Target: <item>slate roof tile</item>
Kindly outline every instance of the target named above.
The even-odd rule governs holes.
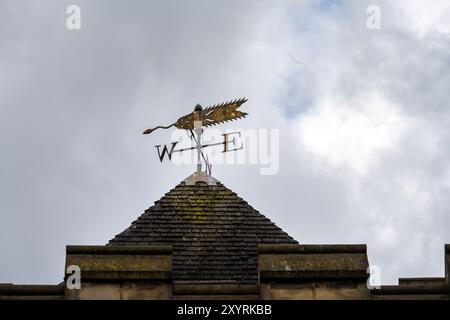
[[[198,182],[192,185],[182,182],[164,196],[148,209],[124,231],[109,241],[108,245],[137,245],[170,244],[173,248],[173,280],[183,282],[215,281],[219,282],[228,281],[240,283],[256,283],[258,275],[258,243],[298,243],[295,240],[233,192],[219,182],[214,185]]]

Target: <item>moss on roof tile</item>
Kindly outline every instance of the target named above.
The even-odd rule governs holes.
[[[257,277],[258,243],[297,243],[296,241],[267,218],[254,209],[245,201],[218,181],[214,186],[204,183],[197,183],[189,185],[183,182],[167,193],[151,207],[144,212],[132,225],[109,241],[110,245],[170,244],[173,248],[173,281],[233,281],[239,283],[257,283]]]

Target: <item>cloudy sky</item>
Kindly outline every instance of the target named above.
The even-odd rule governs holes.
[[[194,171],[195,165],[160,164],[153,145],[170,142],[170,132],[162,131],[144,137],[142,129],[167,123],[190,111],[197,102],[206,105],[246,96],[249,100],[243,108],[251,115],[245,120],[230,126],[280,130],[280,163],[278,175],[262,176],[258,165],[216,165],[212,174],[302,243],[367,243],[370,264],[380,267],[382,284],[396,283],[397,277],[444,276],[444,243],[450,243],[450,107],[448,103],[450,80],[450,4],[447,0],[380,0],[174,1],[0,0],[0,282],[29,283],[59,283],[63,277],[65,246],[69,244],[104,244],[169,190]],[[71,3],[81,7],[81,30],[68,30],[66,9]],[[367,29],[367,7],[377,5],[381,10],[381,30]]]

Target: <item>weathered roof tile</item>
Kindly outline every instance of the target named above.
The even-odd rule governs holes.
[[[253,208],[245,201],[218,181],[215,185],[203,183],[188,184],[182,182],[159,200],[125,230],[110,241],[108,245],[136,245],[169,244],[173,245],[173,281],[193,282],[204,281],[232,281],[240,283],[257,283],[257,266],[258,244],[263,243],[297,243],[294,239]]]

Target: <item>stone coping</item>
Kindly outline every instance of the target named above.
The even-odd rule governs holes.
[[[174,284],[173,294],[194,295],[238,295],[245,294],[243,295],[254,294],[259,294],[259,285],[251,285],[229,284],[197,284]]]
[[[364,281],[368,279],[369,275],[366,270],[324,270],[322,271],[260,271],[260,279],[264,282],[269,281],[273,281],[297,283],[301,283],[305,282],[330,280],[337,281],[344,281],[351,280]]]
[[[399,278],[398,282],[400,286],[413,285],[419,286],[420,285],[441,285],[446,283],[446,278],[442,277],[417,277],[415,278]]]
[[[312,244],[308,245],[288,244],[259,244],[259,254],[288,254],[293,253],[320,254],[347,253],[367,253],[367,246],[362,244],[348,244],[326,245],[316,245]]]
[[[425,286],[421,285],[401,285],[399,286],[392,285],[388,286],[383,286],[379,289],[374,289],[370,291],[374,295],[413,295],[434,294],[450,294],[450,289],[448,285],[429,285]]]
[[[64,291],[65,289],[64,285],[16,285],[9,283],[0,284],[0,295],[20,295],[27,296],[31,295],[36,296],[43,295],[47,296],[52,295],[64,295]]]
[[[141,246],[109,246],[111,245],[103,246],[81,246],[68,245],[66,248],[66,254],[94,254],[109,255],[107,254],[116,255],[142,255],[149,254],[154,255],[161,254],[165,254],[169,255],[172,254],[172,247],[169,245],[163,245]]]

